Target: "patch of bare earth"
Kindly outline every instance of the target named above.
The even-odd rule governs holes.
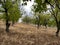
[[[15,26],[10,26],[10,32],[8,33],[5,32],[5,24],[1,22],[0,23],[0,45],[60,45],[60,37],[57,37],[55,36],[56,28],[48,27],[47,29],[43,27],[40,27],[40,29],[37,29],[36,26],[35,26],[28,24],[19,23],[14,25]]]

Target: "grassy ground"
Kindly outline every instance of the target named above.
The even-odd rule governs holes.
[[[4,23],[0,21],[0,45],[60,45],[60,36],[58,37],[55,36],[56,28],[55,27],[51,28],[53,27],[48,27],[47,29],[43,27],[40,27],[40,29],[38,29],[34,26],[30,24],[26,24],[20,23],[13,25],[15,26],[10,26],[10,32],[8,33],[5,32],[5,24]]]

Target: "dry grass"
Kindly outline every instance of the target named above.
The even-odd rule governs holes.
[[[60,37],[57,37],[55,36],[56,28],[48,27],[46,30],[44,27],[40,27],[40,29],[38,29],[34,26],[29,24],[23,24],[21,23],[13,25],[15,26],[10,26],[10,32],[8,33],[5,32],[5,24],[1,22],[0,23],[0,45],[60,45]]]

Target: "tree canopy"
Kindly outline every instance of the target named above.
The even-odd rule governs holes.
[[[1,1],[0,4],[2,5],[1,9],[2,8],[4,9],[0,11],[5,15],[3,15],[4,19],[6,22],[6,31],[8,32],[10,24],[10,20],[12,22],[17,22],[20,17],[21,17],[20,13],[19,4],[17,0],[0,0]]]

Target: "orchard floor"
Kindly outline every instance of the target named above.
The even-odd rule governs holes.
[[[13,26],[10,26],[10,32],[8,33],[5,32],[5,25],[1,20],[0,23],[0,45],[60,45],[60,35],[59,33],[59,37],[57,37],[55,36],[56,28],[54,27],[49,27],[45,28],[43,27],[44,26],[40,27],[40,29],[37,29],[36,26],[34,26],[30,24],[28,24],[18,23]]]

